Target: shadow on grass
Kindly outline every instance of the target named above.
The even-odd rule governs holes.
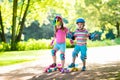
[[[81,72],[81,71],[66,73],[61,73],[58,71],[53,72],[49,73],[44,73],[40,71],[44,70],[44,67],[40,67],[39,65],[35,66],[37,65],[33,66],[24,68],[15,70],[8,73],[0,74],[0,77],[5,77],[1,79],[4,80],[120,80],[120,62],[117,63],[107,64],[102,65],[104,64],[99,65],[101,64],[88,64],[87,69],[87,71]]]

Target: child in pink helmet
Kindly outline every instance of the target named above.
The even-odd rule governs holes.
[[[61,65],[62,65],[61,69],[65,68],[64,67],[65,61],[65,56],[66,42],[66,35],[68,31],[68,29],[63,25],[63,21],[61,17],[60,16],[56,16],[53,23],[54,23],[55,30],[54,35],[54,37],[51,43],[51,47],[56,39],[56,43],[53,48],[51,52],[52,53],[53,63],[49,66],[52,67],[56,67],[56,53],[59,49],[60,53]]]

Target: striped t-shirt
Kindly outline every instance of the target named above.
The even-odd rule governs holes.
[[[77,29],[74,34],[75,37],[77,41],[77,43],[76,41],[77,45],[81,45],[86,44],[88,36],[88,31],[86,29],[82,30]]]

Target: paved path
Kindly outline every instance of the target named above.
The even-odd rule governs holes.
[[[84,78],[81,78],[86,76],[81,76],[82,75],[86,75],[88,76],[92,71],[92,68],[94,67],[96,69],[100,68],[104,66],[106,66],[107,68],[106,64],[110,64],[108,66],[112,66],[116,65],[115,69],[117,69],[120,67],[118,64],[120,63],[120,45],[115,46],[101,47],[100,47],[88,48],[88,52],[87,55],[88,53],[87,63],[88,71],[87,71],[83,73],[79,72],[74,74],[78,74],[76,75],[75,75],[72,73],[66,74],[64,77],[64,74],[60,74],[59,72],[55,73],[53,73],[47,74],[43,73],[44,68],[50,64],[52,63],[52,59],[51,57],[50,50],[40,51],[41,52],[39,53],[44,55],[40,56],[40,59],[38,60],[33,62],[29,62],[16,65],[8,66],[4,67],[0,67],[0,80],[78,80],[80,79],[76,79],[80,77],[81,79],[86,80],[100,80],[94,77],[89,77],[89,79],[86,78],[88,77]],[[71,64],[71,54],[73,50],[74,49],[67,49],[66,52],[66,67],[70,62]],[[76,63],[81,65],[81,60],[78,58],[77,57]],[[57,57],[58,55],[58,59],[57,62],[60,63],[59,53],[58,51]],[[77,77],[73,79],[71,78],[75,77],[75,76]],[[93,72],[97,72],[95,71],[93,71]],[[119,70],[115,70],[117,71]],[[97,73],[93,73],[95,74]],[[57,75],[54,75],[55,74]]]

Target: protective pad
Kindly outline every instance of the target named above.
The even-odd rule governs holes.
[[[54,56],[56,55],[56,50],[52,50],[51,52],[53,57]]]
[[[84,61],[85,61],[86,57],[87,56],[81,56],[81,60]]]
[[[60,59],[63,60],[65,59],[65,55],[64,54],[60,54]]]
[[[74,33],[75,32],[70,32],[68,33],[67,34],[67,38],[74,40],[75,40]]]
[[[91,40],[95,40],[96,39],[98,34],[96,33],[90,33],[89,39]]]

